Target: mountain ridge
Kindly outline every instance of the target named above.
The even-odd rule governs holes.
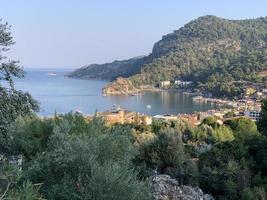
[[[83,77],[89,74],[91,78],[94,75],[99,78],[110,78],[110,80],[114,80],[120,76],[128,79],[136,86],[147,84],[153,84],[160,81],[181,79],[193,81],[195,88],[209,92],[214,94],[214,96],[237,97],[243,92],[244,85],[240,85],[240,81],[245,81],[262,84],[266,81],[266,77],[261,77],[257,75],[267,69],[267,17],[262,17],[254,19],[236,20],[230,20],[210,15],[206,15],[191,21],[180,28],[164,36],[157,42],[153,46],[152,52],[147,56],[133,60],[125,60],[118,63],[111,63],[97,66],[98,70],[103,72],[107,71],[104,76],[100,73],[94,73],[90,67],[79,74]],[[123,69],[122,71],[117,69]]]

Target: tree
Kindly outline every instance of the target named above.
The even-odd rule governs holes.
[[[21,154],[23,155],[24,163],[26,163],[38,153],[44,151],[47,146],[48,138],[52,135],[55,121],[54,119],[50,119],[44,118],[42,119],[36,116],[31,116],[27,117],[19,117],[11,124],[9,129],[9,133],[13,139],[12,142],[10,150],[13,154],[18,155],[16,154]]]
[[[204,118],[201,124],[205,124],[210,126],[214,128],[218,126],[220,124],[217,123],[217,119],[215,117],[211,116],[209,117]]]
[[[141,145],[139,153],[134,160],[134,164],[136,165],[140,172],[141,176],[146,177],[151,176],[154,169],[159,173],[164,174],[168,174],[174,176],[179,175],[180,177],[184,174],[182,172],[184,169],[185,159],[186,157],[181,135],[182,134],[173,129],[169,128],[165,129],[158,134],[156,138]]]
[[[12,141],[12,137],[9,133],[10,124],[19,116],[24,116],[29,115],[38,110],[37,102],[33,99],[29,93],[22,92],[15,89],[14,84],[13,78],[24,78],[24,73],[23,69],[19,66],[17,61],[8,60],[4,53],[8,51],[10,46],[14,43],[11,36],[10,27],[7,23],[3,23],[0,19],[0,174],[2,178],[7,184],[1,188],[4,194],[0,194],[0,199],[4,199],[6,195],[11,192],[10,187],[14,181],[10,181],[10,177],[17,179],[18,177],[16,173],[12,170],[10,171],[9,157],[11,152],[10,153],[10,149]]]
[[[224,125],[222,125],[214,129],[214,131],[212,133],[212,138],[214,141],[215,142],[221,142],[230,141],[234,140],[234,136],[232,130],[226,126]]]
[[[14,121],[18,116],[25,116],[33,113],[33,111],[37,111],[38,107],[37,102],[33,99],[29,93],[16,90],[14,86],[13,78],[24,78],[24,73],[23,69],[19,66],[17,61],[9,60],[2,54],[9,50],[9,46],[13,45],[14,43],[11,36],[10,27],[7,23],[1,23],[2,21],[0,19],[0,82],[1,80],[0,89],[0,97],[1,95],[0,102],[0,151],[3,155],[3,153],[7,153],[9,147],[10,141],[8,134],[8,130],[10,123]],[[6,85],[1,83],[6,82]]]
[[[108,129],[101,120],[95,119],[91,122],[86,122],[80,119],[81,116],[67,114],[59,120],[54,128],[54,133],[50,136],[46,150],[37,154],[37,156],[32,162],[28,170],[26,170],[24,178],[32,180],[35,183],[43,183],[41,190],[44,197],[48,199],[88,199],[111,200],[129,200],[127,199],[140,200],[149,199],[148,187],[146,181],[138,180],[138,175],[131,165],[131,160],[135,154],[133,147],[130,129],[118,126],[118,127]],[[80,133],[72,131],[74,127],[79,127]]]
[[[267,99],[266,99],[262,101],[262,109],[259,120],[258,121],[258,128],[263,135],[267,136]]]
[[[256,123],[251,120],[250,119],[241,117],[241,118],[230,119],[224,122],[227,125],[232,129],[235,137],[235,139],[241,139],[243,140],[249,137],[255,136],[259,136],[259,133],[257,129]]]

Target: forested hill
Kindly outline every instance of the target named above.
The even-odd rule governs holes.
[[[131,76],[140,72],[141,66],[143,66],[145,62],[144,56],[139,56],[141,57],[137,57],[126,60],[116,61],[110,63],[100,64],[92,64],[78,69],[68,74],[67,76],[72,78],[91,79],[96,79],[111,80],[111,81],[117,78],[118,76],[127,77]]]
[[[152,52],[149,56],[143,57],[130,64],[126,64],[114,65],[113,62],[109,73],[114,75],[111,77],[105,77],[100,73],[94,73],[90,67],[84,69],[77,77],[95,76],[96,77],[100,74],[99,78],[108,78],[113,79],[117,76],[122,76],[126,77],[131,76],[130,80],[136,85],[153,83],[164,80],[172,80],[177,79],[190,80],[194,82],[196,88],[211,92],[217,96],[238,96],[242,91],[244,82],[262,83],[266,81],[266,76],[262,76],[267,68],[267,17],[244,20],[229,20],[213,16],[204,16],[190,22],[178,30],[170,34],[166,35],[154,45]],[[106,69],[105,65],[99,65],[98,70],[104,73]],[[118,68],[125,69],[124,73],[120,73]]]

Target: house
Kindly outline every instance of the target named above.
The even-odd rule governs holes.
[[[186,121],[193,126],[196,126],[200,124],[199,116],[200,118],[199,114],[179,114],[179,118],[180,120],[184,120]]]
[[[244,116],[249,117],[251,120],[256,121],[259,119],[260,115],[260,110],[246,110],[248,111],[244,111]]]
[[[138,112],[129,111],[121,109],[119,106],[114,106],[110,111],[100,112],[99,112],[95,115],[98,117],[100,117],[105,120],[107,124],[112,125],[117,123],[120,124],[135,124],[150,125],[152,122],[152,117],[145,115],[141,114]]]
[[[163,81],[159,82],[159,87],[162,88],[169,86],[170,86],[171,82],[169,81]]]
[[[153,119],[158,119],[170,121],[168,120],[177,120],[178,118],[178,116],[176,116],[167,114],[165,115],[157,115],[153,116]]]
[[[178,80],[174,81],[174,84],[178,86],[184,87],[185,86],[191,85],[193,82],[191,81],[187,81]]]
[[[9,164],[10,164],[14,166],[19,167],[17,168],[21,171],[22,170],[23,156],[21,155],[12,155],[14,156],[11,156],[7,159],[9,160]]]
[[[142,115],[138,118],[140,119],[139,123],[143,125],[151,125],[152,123],[152,117],[151,116],[143,115]]]

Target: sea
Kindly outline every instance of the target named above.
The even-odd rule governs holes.
[[[100,80],[91,80],[71,79],[64,76],[73,69],[62,69],[58,68],[50,69],[35,69],[27,68],[25,78],[15,80],[15,87],[20,90],[29,92],[38,102],[40,107],[40,112],[36,114],[43,116],[51,116],[56,112],[60,114],[79,111],[85,114],[92,115],[97,111],[105,111],[110,109],[115,106],[119,106],[124,109],[138,112],[152,116],[162,114],[168,114],[191,113],[198,111],[206,111],[212,109],[217,109],[220,105],[204,102],[197,102],[193,101],[192,96],[176,91],[160,91],[146,92],[140,95],[134,96],[103,96],[101,93],[103,87],[110,82],[106,81]]]

